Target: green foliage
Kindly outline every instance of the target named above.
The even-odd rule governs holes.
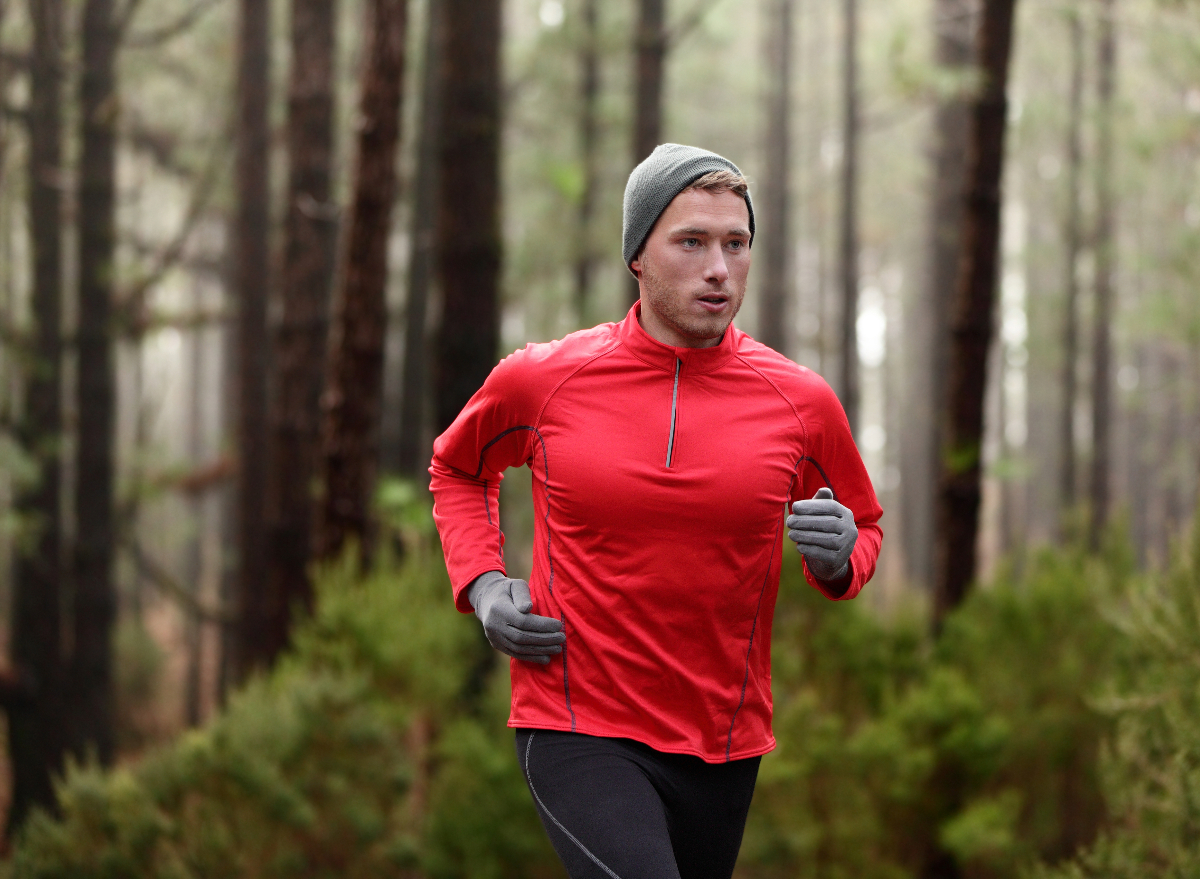
[[[37,812],[20,832],[4,875],[19,879],[199,879],[203,877],[268,877],[560,876],[512,755],[511,733],[504,728],[508,681],[494,674],[479,710],[463,699],[476,633],[453,608],[444,569],[430,547],[413,547],[403,562],[385,552],[369,575],[360,576],[352,554],[320,573],[316,611],[296,632],[294,649],[268,677],[257,678],[236,694],[220,717],[132,767],[105,772],[94,765],[70,767],[59,787],[60,818]],[[429,510],[397,501],[393,522],[404,523],[408,539],[428,531]]]
[[[1098,760],[1112,722],[1092,701],[1113,675],[1126,642],[1102,611],[1114,586],[1096,572],[1102,565],[1078,555],[1046,554],[1020,576],[1010,573],[974,595],[948,620],[937,645],[928,645],[915,618],[904,618],[885,624],[856,604],[827,603],[804,583],[795,565],[785,568],[775,646],[776,753],[765,759],[740,864],[742,876],[905,877],[921,875],[950,858],[969,876],[1016,876],[1023,866],[1041,859],[1059,860],[1092,840],[1104,818]]]
[[[116,726],[119,731],[121,749],[135,750],[143,746],[153,733],[153,720],[160,676],[165,660],[163,650],[147,630],[140,619],[130,618],[120,622],[115,633],[114,646],[116,676],[117,708]]]
[[[1194,876],[1200,860],[1200,519],[1195,525],[1190,547],[1178,547],[1172,566],[1165,574],[1138,582],[1114,607],[1114,620],[1132,648],[1122,671],[1098,704],[1117,726],[1114,748],[1104,761],[1106,790],[1114,819],[1110,828],[1095,846],[1059,871],[1041,870],[1031,874],[1042,879],[1076,877],[1111,877],[1115,879]]]
[[[1167,573],[1150,579],[1134,573],[1129,546],[1113,538],[1100,558],[1070,551],[1047,552],[1001,574],[948,618],[937,642],[928,640],[923,614],[903,612],[885,621],[858,602],[830,603],[807,585],[793,555],[788,554],[777,610],[773,652],[777,750],[764,759],[738,870],[739,877],[899,878],[925,876],[954,865],[966,879],[1187,876],[1200,852],[1200,532]],[[61,816],[35,815],[23,829],[4,875],[24,879],[67,877],[404,877],[508,879],[562,876],[526,791],[506,723],[508,676],[479,670],[477,629],[455,612],[439,556],[428,542],[428,510],[413,509],[417,497],[396,487],[380,504],[393,508],[384,520],[403,532],[404,559],[385,551],[365,576],[351,556],[321,572],[315,615],[298,629],[293,650],[270,675],[250,682],[212,723],[128,768],[71,767],[60,789]]]

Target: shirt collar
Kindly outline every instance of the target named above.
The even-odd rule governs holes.
[[[741,333],[731,324],[727,329],[718,345],[706,348],[676,347],[662,343],[650,336],[639,323],[641,304],[639,299],[630,309],[620,326],[619,335],[622,343],[638,358],[652,367],[671,372],[675,372],[677,360],[681,362],[683,371],[695,374],[711,372],[719,368],[731,358],[735,350],[736,338]]]

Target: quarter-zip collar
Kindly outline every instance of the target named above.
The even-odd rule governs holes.
[[[683,374],[702,374],[714,371],[729,361],[733,355],[737,336],[741,333],[731,324],[724,334],[719,344],[708,348],[675,347],[657,341],[644,330],[638,320],[642,304],[640,300],[634,303],[619,328],[620,340],[635,356],[652,367],[674,374],[678,367]]]

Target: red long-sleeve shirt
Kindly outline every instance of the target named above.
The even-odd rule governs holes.
[[[499,483],[506,468],[524,464],[533,470],[535,541],[530,588],[535,612],[564,622],[565,648],[545,666],[513,660],[510,726],[556,729],[638,740],[660,751],[693,754],[711,763],[759,755],[775,747],[771,731],[770,634],[780,569],[786,505],[827,485],[854,514],[859,534],[851,559],[852,582],[841,598],[853,598],[873,573],[881,541],[879,506],[836,396],[819,376],[795,364],[731,326],[715,348],[677,348],[655,341],[639,326],[636,304],[623,321],[571,334],[561,341],[527,346],[503,360],[436,444],[431,469],[434,512],[458,609],[471,612],[465,590],[480,573],[504,568],[498,506]]]

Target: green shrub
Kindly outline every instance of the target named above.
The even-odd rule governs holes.
[[[60,818],[37,812],[23,827],[4,872],[15,879],[265,879],[442,876],[561,876],[561,869],[541,831],[513,755],[512,735],[505,727],[508,676],[484,674],[486,698],[479,702],[463,697],[480,668],[477,630],[454,609],[442,561],[425,542],[430,532],[427,511],[400,511],[407,553],[403,564],[385,550],[365,577],[352,554],[319,573],[315,614],[296,628],[293,648],[269,676],[250,681],[213,722],[130,767],[105,772],[94,766],[71,767],[59,786]]]
[[[859,603],[829,603],[805,583],[793,553],[787,556],[773,644],[776,751],[764,759],[738,868],[741,878],[899,879],[956,872],[965,879],[1191,877],[1200,858],[1200,533],[1166,575],[1139,578],[1119,541],[1101,559],[1070,551],[1045,552],[972,594],[933,642],[919,613],[883,621]],[[21,879],[168,879],[308,877],[404,877],[504,879],[563,877],[526,791],[507,728],[508,680],[472,623],[456,613],[425,510],[413,512],[409,494],[392,491],[390,520],[406,551],[402,563],[385,550],[366,576],[351,557],[320,572],[315,614],[296,629],[294,648],[269,676],[250,682],[215,721],[127,769],[72,768],[60,787],[61,817],[36,814],[25,826],[3,873]]]
[[[1030,874],[1038,877],[1127,879],[1196,877],[1200,862],[1200,518],[1194,526],[1190,547],[1179,547],[1168,571],[1140,579],[1113,607],[1113,618],[1131,647],[1122,669],[1098,705],[1117,725],[1114,746],[1101,762],[1112,822],[1097,844],[1067,865],[1057,870],[1039,869]]]
[[[773,653],[777,751],[765,758],[739,867],[743,877],[916,877],[954,864],[964,876],[1013,877],[1029,862],[1067,857],[1093,839],[1105,816],[1097,758],[1111,731],[1111,720],[1092,701],[1114,675],[1125,638],[1102,612],[1117,586],[1096,574],[1097,563],[1074,553],[1046,553],[1018,577],[1010,572],[974,594],[949,618],[936,645],[926,639],[921,621],[906,615],[886,625],[859,605],[828,603],[804,583],[792,559],[785,563]]]

